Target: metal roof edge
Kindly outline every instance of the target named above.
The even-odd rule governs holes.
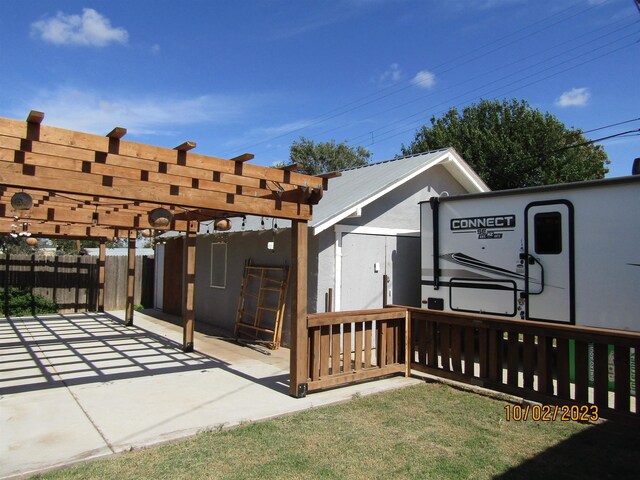
[[[364,207],[398,187],[421,174],[436,165],[443,162],[452,152],[455,152],[457,157],[460,158],[452,147],[449,148],[417,154],[401,158],[408,158],[420,155],[426,155],[440,152],[441,155],[422,165],[408,175],[404,176],[396,181],[389,184],[373,194],[333,215],[317,225],[313,225],[313,234],[317,235],[328,228],[334,225],[359,209]],[[386,163],[392,161],[400,160],[400,158],[396,159],[378,163]],[[365,167],[356,167],[360,169]]]

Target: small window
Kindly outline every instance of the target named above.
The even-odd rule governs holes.
[[[535,251],[538,254],[560,254],[562,251],[562,218],[560,212],[547,212],[534,215]]]
[[[227,253],[227,243],[211,243],[211,267],[210,286],[214,288],[226,288]]]

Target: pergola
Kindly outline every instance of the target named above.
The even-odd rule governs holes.
[[[5,234],[27,231],[34,236],[100,240],[100,282],[99,309],[103,307],[106,239],[128,237],[129,255],[129,270],[125,321],[130,325],[133,320],[133,298],[135,259],[135,242],[139,231],[147,229],[184,232],[185,260],[183,307],[183,349],[193,350],[194,324],[195,238],[200,223],[247,215],[258,215],[292,220],[292,262],[291,281],[292,303],[290,391],[293,396],[302,396],[306,393],[307,367],[307,223],[312,217],[312,206],[320,201],[331,175],[313,176],[297,173],[298,164],[276,169],[246,163],[254,157],[247,153],[229,160],[192,153],[195,143],[185,142],[172,149],[125,141],[126,128],[115,128],[105,137],[43,125],[44,113],[32,111],[25,122],[0,117],[0,233]],[[32,201],[30,205],[16,206],[18,197]]]

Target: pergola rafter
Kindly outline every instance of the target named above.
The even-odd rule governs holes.
[[[186,292],[183,308],[185,350],[193,348],[193,298],[195,275],[195,235],[201,222],[238,216],[255,215],[293,220],[294,232],[306,231],[306,222],[311,219],[313,205],[319,202],[328,186],[328,176],[312,176],[296,172],[298,165],[275,169],[247,163],[254,155],[244,154],[229,160],[193,153],[195,142],[185,142],[173,149],[125,141],[126,129],[117,126],[105,137],[43,125],[44,113],[32,111],[25,122],[0,117],[0,233],[6,234],[25,228],[35,236],[101,239],[101,264],[104,264],[104,241],[108,238],[127,236],[131,266],[137,230],[156,228],[150,222],[148,213],[160,207],[172,213],[171,223],[162,229],[186,232],[185,255],[187,261],[184,286]],[[292,243],[293,273],[302,272],[293,284],[298,286],[293,293],[295,309],[292,316],[292,364],[302,365],[306,360],[305,336],[299,333],[306,328],[306,276],[307,248],[305,235],[297,233]],[[34,203],[28,211],[13,209],[10,199],[19,192],[29,193]],[[292,371],[291,393],[297,396],[304,393],[304,374],[297,368]],[[127,322],[133,319],[132,272],[130,270],[127,312]]]

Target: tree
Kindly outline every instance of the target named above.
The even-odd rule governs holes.
[[[52,239],[52,243],[56,248],[56,250],[65,254],[76,255],[83,249],[88,248],[97,248],[100,244],[100,240],[79,240],[63,239]],[[127,239],[116,238],[106,242],[106,248],[121,248],[127,246]]]
[[[610,163],[603,148],[589,143],[580,130],[570,130],[554,116],[530,107],[525,100],[485,100],[465,108],[461,116],[454,107],[440,118],[431,117],[431,126],[425,125],[418,130],[412,143],[408,147],[402,146],[402,154],[406,155],[453,146],[491,189],[498,190],[603,178],[608,169],[604,166]]]
[[[360,146],[356,147],[350,147],[344,143],[336,144],[335,139],[328,142],[321,142],[317,143],[302,136],[299,141],[294,141],[290,148],[290,162],[302,164],[303,166],[302,172],[313,175],[339,170],[352,167],[367,165],[372,153]]]
[[[0,252],[7,254],[28,254],[32,252],[33,248],[26,244],[26,238],[21,236],[16,238],[9,236],[0,236]]]

